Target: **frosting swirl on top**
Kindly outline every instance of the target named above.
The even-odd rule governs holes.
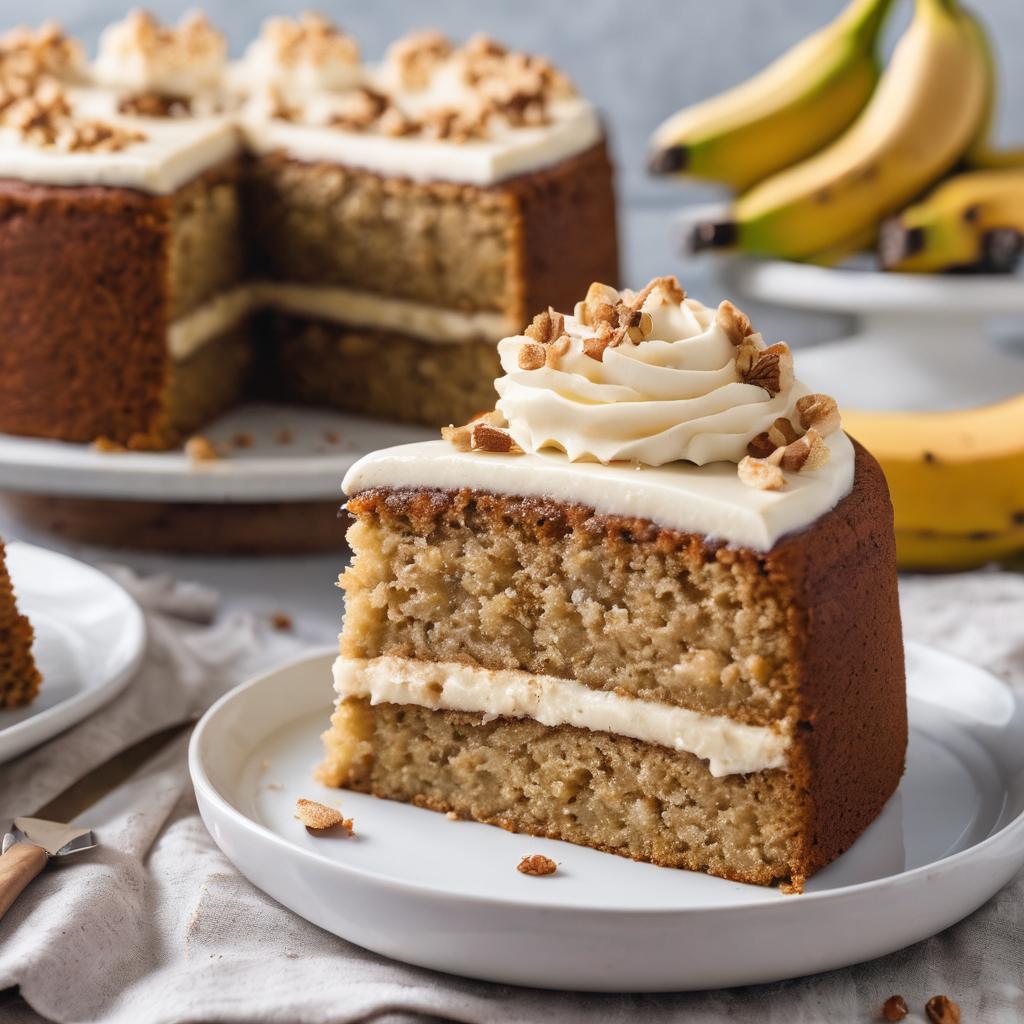
[[[176,26],[163,26],[148,12],[135,10],[120,22],[110,25],[101,35],[94,71],[97,82],[114,88],[173,96],[192,97],[218,88],[226,63],[226,40],[201,13],[193,11],[185,14]]]
[[[674,279],[659,279],[637,296],[594,285],[585,302],[577,304],[574,316],[561,318],[561,337],[551,339],[539,366],[534,337],[523,335],[505,339],[498,345],[504,375],[495,382],[500,398],[497,408],[506,420],[508,433],[526,452],[554,448],[564,451],[570,460],[632,461],[654,466],[682,460],[700,465],[721,461],[741,462],[749,453],[749,444],[783,418],[798,421],[797,403],[809,390],[792,377],[790,350],[782,345],[766,346],[741,314],[725,302],[717,313],[683,294]],[[631,318],[633,328],[622,325]]]

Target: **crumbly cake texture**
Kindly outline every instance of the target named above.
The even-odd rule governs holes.
[[[439,426],[484,408],[474,374],[494,376],[496,335],[458,341],[363,328],[340,319],[329,325],[295,313],[274,319],[250,316],[201,348],[212,348],[179,361],[168,350],[168,328],[248,279],[350,289],[457,313],[494,312],[522,326],[533,309],[568,301],[594,277],[615,280],[618,274],[612,170],[604,142],[591,139],[540,166],[481,185],[434,179],[412,165],[383,174],[338,162],[304,162],[275,147],[262,151],[244,131],[246,152],[215,164],[167,195],[99,184],[52,184],[0,178],[0,432],[84,442],[101,439],[132,448],[169,448],[236,401],[265,391],[267,375],[253,372],[253,364],[285,369],[275,376],[275,397]],[[227,111],[242,124],[295,126],[328,136],[341,131],[400,147],[405,136],[447,145],[453,155],[515,129],[549,125],[551,108],[573,90],[545,60],[512,52],[481,36],[459,48],[436,33],[416,34],[396,43],[384,64],[416,104],[440,63],[457,67],[468,94],[451,108],[405,112],[368,82],[353,39],[317,15],[269,21],[256,48],[263,56],[244,100],[224,71],[224,38],[199,15],[167,27],[136,11],[106,33],[91,72],[78,45],[51,25],[0,37],[0,128],[52,158],[123,153],[168,122]],[[73,95],[91,76],[116,99],[115,110],[137,117],[121,127],[79,113]],[[264,88],[276,94],[279,108],[258,118],[251,108]],[[307,110],[326,98],[343,112],[317,122]],[[375,360],[364,349],[368,338],[380,350]],[[322,356],[325,364],[290,365]]]
[[[27,618],[18,611],[11,581],[6,565],[4,544],[0,539],[0,707],[16,707],[28,704],[36,697],[42,680],[32,654],[33,630]]]
[[[375,489],[351,497],[353,562],[340,580],[347,596],[341,655],[362,658],[387,654],[557,675],[586,685],[758,724],[783,724],[793,731],[787,768],[715,778],[698,758],[627,738],[564,727],[550,730],[528,719],[483,721],[482,716],[351,700],[340,703],[326,737],[325,781],[498,824],[513,830],[569,840],[665,865],[698,869],[742,881],[796,885],[846,850],[881,809],[903,774],[907,729],[891,506],[878,464],[858,445],[853,491],[805,531],[781,538],[767,553],[717,544],[643,520],[600,515],[579,506],[475,492]]]

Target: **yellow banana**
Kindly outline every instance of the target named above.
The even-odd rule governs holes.
[[[1000,149],[992,144],[992,133],[996,110],[998,88],[996,62],[986,33],[982,25],[971,12],[965,11],[964,16],[970,21],[984,56],[988,81],[986,109],[976,136],[964,157],[966,167],[977,169],[1003,169],[1024,167],[1024,146],[1010,149]]]
[[[901,564],[917,567],[950,565],[975,564],[1024,549],[1024,394],[1003,402],[979,408],[938,413],[882,412],[843,409],[843,427],[876,455],[885,472],[894,506],[897,537],[902,543]]]
[[[888,270],[904,272],[926,272],[968,267],[993,271],[1012,270],[1020,259],[1024,237],[1024,168],[1009,170],[973,171],[954,176],[942,183],[929,195],[882,225],[878,250],[881,263]]]
[[[973,568],[992,562],[1010,562],[1018,564],[1024,551],[1024,529],[1015,533],[1003,535],[978,533],[967,535],[949,535],[937,533],[914,533],[896,532],[897,560],[900,568],[908,570],[956,570]]]
[[[953,0],[916,0],[915,17],[900,41],[867,107],[843,135],[820,153],[765,180],[736,200],[730,223],[697,227],[694,246],[731,244],[746,252],[801,260],[839,246],[897,210],[952,167],[975,138],[985,110],[987,94],[985,59],[972,23],[966,20]]]
[[[656,174],[678,173],[721,182],[739,191],[817,151],[841,133],[864,107],[877,81],[876,39],[892,0],[854,0],[833,22],[806,38],[751,79],[722,94],[678,112],[663,123],[654,136],[649,168]]]

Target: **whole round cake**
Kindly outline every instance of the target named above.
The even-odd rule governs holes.
[[[876,460],[843,433],[836,403],[796,381],[789,347],[765,342],[742,313],[727,301],[714,310],[686,297],[676,278],[665,277],[634,293],[594,283],[571,315],[547,309],[522,334],[501,341],[497,409],[432,441],[379,451],[357,462],[346,478],[353,561],[341,578],[347,609],[334,675],[339,702],[325,739],[324,781],[537,835],[562,839],[662,865],[699,870],[736,880],[801,888],[805,879],[846,850],[878,814],[900,781],[907,743],[905,683],[891,504]]]

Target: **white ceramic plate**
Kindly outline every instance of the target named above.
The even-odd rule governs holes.
[[[208,710],[191,739],[190,768],[203,818],[219,847],[254,884],[305,918],[359,945],[409,963],[497,982],[556,988],[616,991],[690,990],[767,982],[862,962],[929,936],[972,912],[1006,883],[1024,862],[1024,704],[990,674],[931,649],[908,646],[911,728],[908,770],[897,795],[850,851],[812,879],[802,897],[635,862],[560,842],[533,838],[395,803],[322,787],[311,779],[332,700],[329,653],[306,659],[237,688]],[[313,837],[292,816],[299,796],[339,805],[355,820],[356,838]],[[560,862],[556,876],[532,879],[515,871],[520,857],[541,852]]]
[[[7,563],[21,612],[29,617],[35,632],[33,651],[43,679],[38,697],[28,707],[0,711],[0,763],[7,761],[80,721],[114,697],[131,680],[144,654],[146,635],[143,615],[132,597],[107,575],[74,559],[27,544],[13,542],[6,547]]]
[[[249,405],[230,412],[201,432],[228,456],[205,462],[191,461],[182,450],[167,452],[100,452],[87,445],[0,434],[0,490],[97,498],[202,502],[305,501],[338,499],[343,474],[362,454],[378,448],[437,437],[436,430],[318,410],[272,405]],[[244,434],[253,442],[247,447],[236,447],[231,440]]]

